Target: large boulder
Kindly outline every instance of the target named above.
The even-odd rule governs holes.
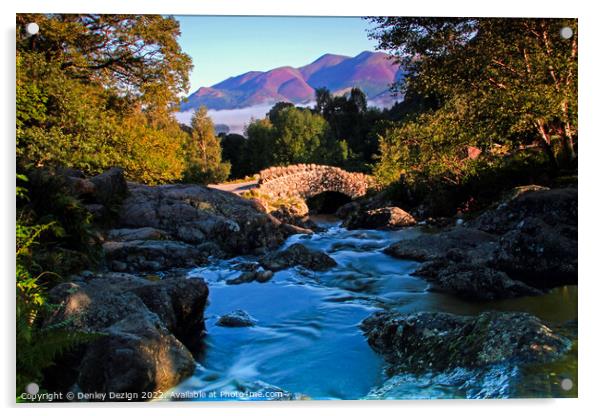
[[[90,178],[90,182],[94,185],[94,197],[96,201],[106,206],[112,206],[120,202],[128,193],[128,187],[124,176],[123,169],[114,167],[98,175]]]
[[[517,364],[548,363],[562,357],[572,346],[570,339],[556,332],[535,316],[526,313],[504,312],[484,312],[477,316],[461,316],[438,312],[424,312],[409,314],[403,314],[392,312],[378,312],[362,322],[361,327],[371,347],[378,353],[383,355],[389,366],[389,374],[401,372],[419,373],[450,370],[456,368],[482,368],[496,364],[508,363]]]
[[[124,270],[135,271],[155,271],[178,267],[194,267],[206,263],[209,252],[200,247],[179,241],[165,240],[134,240],[132,241],[108,241],[102,244],[106,258],[113,269],[118,265],[124,265]]]
[[[318,251],[312,250],[299,243],[295,243],[284,250],[268,254],[260,259],[260,264],[266,269],[274,271],[280,270],[295,266],[301,266],[311,270],[318,271],[326,270],[337,265],[336,261],[326,254]]]
[[[57,306],[45,320],[45,326],[59,325],[68,330],[99,335],[95,339],[58,364],[53,371],[65,374],[73,374],[75,378],[71,384],[76,383],[84,392],[145,392],[169,389],[191,375],[195,367],[195,362],[190,350],[197,351],[204,333],[204,311],[208,293],[206,284],[202,280],[173,277],[160,281],[152,281],[126,273],[107,273],[82,277],[77,277],[71,282],[58,285],[49,292],[49,302]]]
[[[411,215],[400,208],[396,207],[386,207],[377,209],[362,211],[357,211],[348,216],[343,223],[343,226],[349,229],[366,229],[383,228],[392,229],[415,225],[416,223],[415,219]]]
[[[474,301],[492,300],[537,295],[543,294],[540,290],[533,288],[522,282],[512,279],[504,272],[492,268],[481,262],[457,262],[449,260],[437,260],[424,263],[412,274],[423,278],[432,285],[431,290],[436,290],[454,294],[461,298]]]
[[[494,234],[501,235],[518,228],[523,220],[530,218],[537,218],[551,228],[559,227],[574,228],[576,234],[578,207],[578,192],[576,188],[560,188],[551,190],[544,187],[526,186],[516,188],[494,208],[486,211],[469,223],[471,227]]]
[[[195,361],[189,350],[175,337],[168,331],[156,315],[143,312],[137,312],[105,329],[102,336],[88,347],[81,362],[78,384],[83,392],[96,393],[145,393],[157,391],[165,391],[192,375],[195,368]]]
[[[402,240],[394,243],[385,249],[385,253],[397,258],[409,260],[422,261],[427,261],[445,258],[449,250],[455,249],[460,251],[463,256],[473,256],[482,259],[490,257],[497,246],[498,237],[482,231],[464,227],[454,227],[439,233],[427,234],[421,235],[413,239]]]
[[[230,193],[197,185],[176,185],[148,186],[129,183],[130,195],[123,202],[119,215],[119,226],[126,228],[135,228],[150,227],[165,231],[174,239],[189,244],[196,245],[208,242],[214,243],[228,255],[259,253],[278,247],[292,231],[275,218],[257,210],[256,204]]]
[[[539,289],[546,289],[560,285],[577,283],[577,189],[571,188],[549,190],[542,187],[531,186],[516,189],[492,210],[488,210],[465,224],[449,228],[439,233],[425,234],[416,238],[399,241],[386,248],[385,253],[400,258],[427,262],[414,273],[425,278],[437,289],[449,292],[468,299],[483,300],[539,294]]]

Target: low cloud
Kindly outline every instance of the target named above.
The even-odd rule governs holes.
[[[231,133],[235,133],[242,134],[246,126],[250,123],[252,119],[260,119],[265,117],[273,105],[271,104],[263,104],[261,105],[237,109],[217,110],[208,110],[208,115],[212,120],[214,124],[224,124],[229,127]],[[179,122],[189,125],[195,110],[191,110],[184,112],[176,113],[176,117]]]
[[[260,105],[237,109],[213,110],[208,110],[208,115],[212,120],[214,124],[223,124],[228,126],[231,133],[243,134],[246,126],[254,119],[260,119],[264,118],[274,104],[262,104]],[[189,125],[195,110],[188,110],[188,111],[176,113],[176,119],[181,123]],[[386,105],[383,105],[382,102],[369,100],[367,105],[383,109]],[[296,106],[310,108],[315,106],[315,102],[308,102],[310,103],[298,104]]]

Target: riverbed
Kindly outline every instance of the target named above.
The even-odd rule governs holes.
[[[484,303],[467,302],[450,295],[431,291],[425,281],[410,275],[420,263],[396,259],[383,253],[383,249],[395,241],[412,238],[423,232],[418,228],[408,228],[396,231],[366,230],[346,231],[334,217],[323,216],[313,218],[324,230],[311,235],[293,235],[285,242],[281,249],[295,243],[328,253],[339,265],[325,272],[316,272],[297,267],[277,272],[269,282],[228,285],[225,281],[240,274],[240,263],[255,263],[258,258],[251,256],[211,261],[208,265],[189,271],[189,278],[203,278],[209,286],[209,304],[205,312],[207,331],[204,350],[197,357],[198,364],[194,375],[171,391],[173,397],[189,400],[382,399],[512,397],[575,397],[577,390],[577,361],[576,346],[562,362],[523,369],[519,378],[513,372],[519,370],[512,367],[496,369],[494,374],[479,375],[478,379],[471,374],[433,374],[426,377],[405,376],[389,379],[384,374],[385,363],[369,346],[359,328],[360,321],[378,310],[389,309],[403,312],[440,311],[471,316],[485,310],[526,311],[552,323],[560,323],[577,320],[577,286],[567,286],[554,289],[547,295]],[[234,328],[215,325],[219,316],[242,309],[256,320],[256,326]]]

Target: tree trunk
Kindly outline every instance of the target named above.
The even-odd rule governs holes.
[[[542,147],[544,151],[548,157],[551,167],[553,171],[557,170],[558,165],[553,149],[550,135],[547,131],[542,120],[538,120],[536,124],[540,135],[540,142]]]

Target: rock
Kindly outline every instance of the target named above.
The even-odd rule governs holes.
[[[84,204],[84,207],[91,213],[95,220],[100,221],[107,217],[109,213],[105,205],[99,204]]]
[[[276,271],[299,265],[308,269],[318,271],[326,270],[337,265],[336,261],[326,254],[321,252],[309,249],[301,244],[295,243],[284,250],[268,254],[260,259],[260,264],[265,268],[269,270]]]
[[[438,312],[422,312],[405,315],[393,312],[379,312],[369,317],[361,323],[361,327],[371,347],[378,353],[383,355],[389,366],[389,373],[409,372],[418,374],[430,371],[443,371],[455,368],[480,368],[501,363],[524,364],[551,362],[563,356],[571,347],[571,341],[563,335],[558,334],[536,317],[526,313],[504,312],[485,312],[473,317],[461,316]]]
[[[164,240],[135,240],[131,241],[114,241],[104,242],[103,247],[107,260],[111,262],[116,260],[125,263],[129,271],[155,271],[178,267],[194,267],[206,263],[207,257],[205,253],[198,247],[178,241]]]
[[[253,318],[246,312],[242,310],[238,310],[221,316],[217,321],[216,325],[226,327],[244,327],[255,326],[256,320]]]
[[[496,248],[497,237],[485,232],[465,227],[455,227],[440,233],[430,234],[424,234],[414,239],[402,240],[391,245],[385,249],[385,253],[397,258],[420,261],[436,260],[445,257],[450,249],[456,249],[460,250],[467,256],[473,256],[481,259],[490,257]]]
[[[352,202],[347,203],[339,207],[335,213],[335,216],[341,219],[345,219],[352,214],[360,209],[360,203],[356,201],[352,201]]]
[[[154,314],[137,312],[105,329],[104,335],[89,345],[81,362],[78,383],[83,392],[126,393],[138,393],[158,391],[166,391],[191,375],[195,368],[195,362],[190,352],[171,334]]]
[[[577,207],[578,197],[576,188],[563,188],[548,190],[547,188],[530,186],[515,188],[510,197],[505,198],[495,209],[486,211],[470,223],[471,227],[487,232],[500,235],[518,228],[521,222],[528,218],[536,218],[542,221],[550,227],[564,226],[577,227]]]
[[[514,197],[498,205],[496,209],[485,212],[470,223],[470,226],[499,236],[499,245],[490,262],[491,266],[506,272],[512,277],[539,288],[547,288],[559,285],[577,283],[578,239],[577,203],[578,199],[576,188],[564,188],[548,190],[541,187],[521,187],[513,193]]]
[[[537,287],[546,288],[567,284],[577,284],[578,276],[578,254],[577,231],[576,226],[565,225],[550,226],[542,220],[535,218],[527,218],[521,221],[519,228],[509,231],[501,237],[499,246],[490,263],[495,267],[504,271],[514,277]]]
[[[415,219],[409,214],[403,210],[397,207],[385,207],[376,209],[364,211],[358,211],[351,215],[343,222],[343,226],[349,229],[398,228],[402,227],[415,225],[416,223]]]
[[[280,204],[274,210],[270,211],[270,215],[283,222],[294,226],[309,229],[317,229],[318,227],[309,217],[309,209],[305,201],[299,198],[295,198],[285,204]]]
[[[203,280],[177,277],[156,281],[152,281],[124,273],[108,273],[91,277],[74,278],[74,282],[60,284],[49,291],[49,301],[57,306],[44,321],[44,327],[60,324],[65,330],[101,334],[98,338],[80,348],[77,354],[70,354],[66,362],[61,362],[53,371],[65,374],[74,374],[75,379],[69,383],[78,383],[82,390],[88,392],[145,392],[169,389],[191,375],[195,367],[195,362],[187,346],[195,350],[200,344],[204,331],[204,310],[207,298],[207,287]]]
[[[200,346],[200,342],[205,331],[204,310],[207,302],[208,292],[207,286],[202,279],[194,278],[170,278],[161,281],[146,284],[132,290],[145,304],[152,312],[156,313],[167,328],[171,332],[192,351],[197,351]]]
[[[541,291],[531,287],[522,282],[509,278],[507,274],[501,271],[488,267],[482,263],[464,262],[457,263],[449,260],[438,260],[425,263],[412,274],[422,277],[434,286],[436,290],[454,294],[461,298],[469,300],[492,300],[526,296],[541,295]]]
[[[117,272],[123,272],[127,271],[128,266],[126,263],[116,260],[115,260],[110,263],[110,269]]]
[[[270,280],[273,276],[273,272],[270,270],[261,271],[257,270],[252,270],[241,273],[238,277],[228,279],[224,282],[229,285],[234,285],[256,281],[260,283],[264,283]]]
[[[467,299],[482,300],[538,294],[541,289],[548,289],[554,286],[577,283],[577,190],[572,188],[549,190],[537,187],[525,187],[517,190],[493,210],[489,210],[472,220],[438,233],[422,235],[412,240],[402,240],[386,248],[384,252],[398,258],[429,262],[416,271],[416,275],[426,278],[437,289],[456,294]]]
[[[293,232],[273,217],[257,210],[254,203],[230,193],[197,185],[173,185],[151,186],[129,183],[130,195],[124,200],[119,213],[119,225],[124,228],[135,228],[150,227],[163,230],[173,238],[191,244],[210,242],[217,245],[226,255],[251,254],[260,249],[275,249]]]
[[[255,281],[257,272],[255,271],[247,271],[249,272],[244,272],[240,275],[234,278],[226,279],[225,283],[228,285],[236,285],[245,283],[249,283]]]
[[[264,270],[266,271],[257,272],[255,279],[257,282],[261,283],[265,283],[272,279],[273,275],[274,275],[273,271],[269,270]]]
[[[94,198],[100,203],[106,206],[111,206],[121,201],[128,193],[128,187],[123,173],[123,169],[114,167],[98,175],[89,179],[94,185],[95,189]]]
[[[95,184],[91,181],[82,177],[65,176],[66,181],[70,189],[70,191],[76,195],[81,196],[92,195],[96,192],[96,188]]]
[[[107,239],[113,241],[122,241],[145,240],[161,240],[168,239],[169,235],[165,231],[150,227],[143,227],[141,228],[128,228],[112,229],[107,232]]]

